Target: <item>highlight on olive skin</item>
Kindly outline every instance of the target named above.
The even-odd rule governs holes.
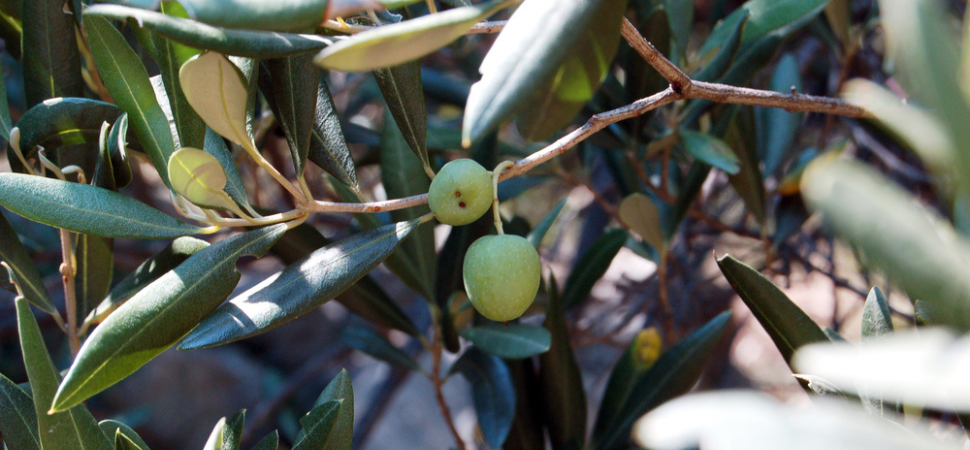
[[[465,225],[475,221],[487,212],[492,202],[492,179],[487,170],[476,162],[470,159],[458,159],[445,164],[432,181],[428,192],[430,208],[440,222],[454,226]]]
[[[538,252],[526,239],[519,236],[502,234],[485,236],[475,241],[469,248],[464,260],[463,269],[464,285],[470,301],[477,311],[487,318],[496,321],[503,322],[515,319],[524,314],[534,300],[539,288],[541,269]]]

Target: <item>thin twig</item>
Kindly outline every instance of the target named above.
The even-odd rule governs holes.
[[[72,232],[60,228],[61,249],[63,261],[59,268],[61,273],[64,287],[65,299],[65,307],[67,318],[67,335],[72,356],[76,356],[79,352],[80,344],[77,319],[78,319],[78,307],[76,297],[76,286],[75,282],[76,270],[72,240]]]
[[[452,419],[450,410],[444,397],[442,386],[446,380],[440,376],[440,368],[442,352],[442,344],[440,340],[436,339],[432,347],[431,355],[432,353],[433,365],[430,380],[434,386],[436,398],[441,412],[459,450],[466,450],[466,446],[457,429]]]
[[[500,32],[504,28],[508,21],[502,20],[504,21],[492,21],[480,22],[474,25],[466,34],[487,34]]]

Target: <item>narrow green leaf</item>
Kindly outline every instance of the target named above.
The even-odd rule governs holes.
[[[382,26],[359,33],[326,48],[316,56],[315,62],[325,68],[350,72],[370,70],[395,66],[406,62],[413,61],[446,46],[463,35],[478,22],[511,5],[513,1],[493,0],[479,5],[455,8],[442,12],[431,14],[399,23]]]
[[[626,10],[627,0],[599,0],[582,3],[592,4],[591,8],[584,11],[581,24],[568,23],[570,40],[568,49],[552,49],[550,54],[531,56],[543,58],[541,64],[551,64],[547,58],[552,58],[558,66],[549,80],[519,93],[529,99],[514,109],[518,110],[516,122],[524,138],[533,141],[544,141],[568,124],[592,97],[608,73],[619,46],[621,22]],[[536,63],[508,59],[502,62],[492,61],[487,64],[501,64],[532,65]],[[689,5],[690,15],[687,19],[692,19],[693,4],[688,2],[677,0],[680,4]],[[548,3],[547,7],[558,8],[555,2],[539,2]],[[558,56],[563,50],[567,50],[564,55]],[[535,70],[528,68],[521,68],[517,70]],[[488,76],[489,72],[483,71],[483,76]],[[689,32],[689,23],[684,31]],[[498,58],[498,54],[489,57]],[[554,29],[543,29],[547,32]]]
[[[363,352],[375,358],[400,368],[412,371],[419,371],[420,367],[415,360],[406,353],[398,348],[392,345],[387,339],[370,328],[358,327],[347,327],[342,334],[342,339],[344,343],[353,348]]]
[[[292,320],[312,310],[341,293],[365,275],[387,257],[404,237],[421,223],[419,219],[404,223],[391,224],[355,235],[320,249],[260,283],[218,308],[184,339],[180,349],[193,349],[220,345],[262,333]]]
[[[526,359],[506,361],[515,389],[515,416],[507,438],[502,447],[507,450],[529,450],[545,448],[545,434],[543,429],[541,391],[534,364],[531,358]]]
[[[392,67],[374,70],[375,78],[391,114],[400,130],[400,134],[417,157],[430,178],[434,173],[429,163],[426,140],[427,136],[427,116],[422,83],[420,66],[417,61],[413,61]],[[388,121],[385,119],[385,128]]]
[[[652,199],[641,193],[635,193],[624,198],[619,207],[618,212],[623,223],[659,252],[667,245],[662,226],[660,214]]]
[[[171,154],[168,164],[169,177],[173,190],[194,204],[210,208],[232,210],[236,209],[235,205],[227,193],[223,191],[227,183],[227,177],[219,160],[213,156],[199,149],[185,147]]]
[[[206,128],[205,137],[205,144],[204,151],[215,158],[220,164],[227,179],[227,183],[223,189],[236,204],[245,207],[249,205],[245,184],[233,157],[223,138],[217,133],[210,128]]]
[[[611,431],[614,426],[621,409],[628,400],[637,384],[658,359],[663,350],[663,344],[658,331],[653,327],[640,331],[629,345],[612,370],[604,392],[591,438],[593,444],[600,442],[607,432]],[[595,444],[590,446],[595,449]]]
[[[891,314],[887,300],[878,286],[874,286],[870,291],[864,305],[862,319],[861,334],[863,341],[879,339],[877,338],[892,333],[894,329]]]
[[[712,33],[701,50],[701,54],[708,53],[716,42],[722,42],[725,37],[733,31],[733,25],[737,23],[738,17],[747,13],[748,17],[742,37],[742,44],[748,44],[769,34],[784,35],[807,23],[823,10],[829,0],[749,0],[725,19],[721,23]]]
[[[57,98],[46,100],[29,109],[16,124],[20,132],[20,147],[25,159],[31,159],[35,154],[38,146],[43,146],[51,157],[50,151],[65,146],[86,143],[97,143],[99,138],[101,127],[104,122],[114,123],[122,113],[118,107],[109,103],[81,98]],[[19,159],[12,153],[8,153],[8,160],[14,170],[23,172]]]
[[[22,11],[23,1],[19,0],[4,0],[0,5],[0,36],[5,42],[9,43],[6,47],[8,53],[16,59],[22,60],[21,46],[23,28],[22,19]]]
[[[667,401],[690,391],[701,375],[730,321],[731,311],[725,311],[673,347],[663,353],[650,370],[639,379],[619,412],[615,421],[599,441],[590,444],[593,450],[622,449],[629,447],[630,433],[636,420],[649,411]]]
[[[115,433],[115,446],[116,450],[147,450],[137,445],[133,440],[121,433]]]
[[[566,203],[566,199],[563,199],[544,217],[536,227],[532,229],[526,237],[534,247],[539,248],[540,244],[552,225],[559,216]]]
[[[226,424],[226,418],[222,417],[216,424],[213,429],[204,445],[203,450],[221,450],[223,439],[222,439]]]
[[[38,425],[36,413],[31,397],[5,376],[0,373],[0,433],[9,450],[40,450],[40,443],[37,434]]]
[[[791,113],[779,108],[760,108],[757,112],[760,126],[759,135],[760,139],[759,152],[764,163],[766,174],[774,174],[791,155],[796,136],[805,115],[804,113]],[[770,83],[770,90],[778,92],[787,93],[804,91],[803,85],[799,71],[798,63],[793,55],[788,53],[779,60]]]
[[[402,198],[427,193],[430,187],[430,181],[424,173],[421,162],[408,149],[404,137],[390,114],[385,114],[381,138],[381,172],[383,184],[388,198]],[[435,283],[437,264],[434,236],[434,223],[430,221],[421,225],[402,241],[400,248],[394,251],[402,253],[408,264],[414,267],[418,279],[414,282],[422,287],[421,294],[428,300],[433,300],[433,287]],[[431,211],[426,205],[391,212],[392,221],[412,220]]]
[[[246,410],[242,409],[227,420],[225,428],[223,429],[221,450],[241,450],[241,443],[242,435],[245,424],[245,414]]]
[[[266,62],[268,67],[275,103],[274,114],[281,125],[288,141],[291,155],[295,165],[297,177],[302,177],[304,171],[310,145],[311,134],[314,126],[317,96],[320,79],[320,72],[313,63],[311,54],[303,54],[283,58],[271,59]]]
[[[123,36],[108,20],[98,16],[84,13],[84,21],[95,62],[106,87],[119,108],[128,114],[130,124],[166,186],[170,186],[166,165],[174,148],[174,142],[166,116],[159,105],[146,70],[137,54],[132,50]]]
[[[749,16],[749,12],[745,8],[741,14],[732,15],[717,27],[725,27],[725,34],[711,35],[702,47],[712,53],[716,52],[710,61],[698,72],[692,78],[698,81],[712,81],[718,79],[730,66],[740,47],[743,30]]]
[[[540,364],[539,375],[546,425],[553,450],[577,449],[583,448],[587,421],[587,404],[581,374],[569,341],[569,334],[565,319],[565,304],[559,297],[557,284],[553,276],[547,286],[549,294],[549,305],[544,325],[551,334],[551,349],[539,356]]]
[[[99,325],[85,342],[59,389],[54,404],[54,409],[61,410],[73,406],[119,381],[132,373],[183,337],[226,298],[230,295],[240,277],[235,262],[244,255],[262,256],[286,229],[286,225],[276,225],[227,238],[196,253],[174,269],[164,274],[125,303]]]
[[[76,234],[75,239],[75,246],[74,251],[76,264],[75,285],[75,292],[78,308],[77,312],[79,321],[83,318],[105,298],[111,287],[114,268],[113,239],[86,234]]]
[[[296,34],[260,31],[245,29],[219,28],[196,21],[170,16],[165,14],[117,5],[95,4],[85,8],[84,15],[96,15],[117,20],[132,19],[154,32],[181,44],[191,47],[219,52],[223,54],[257,58],[276,58],[321,50],[332,43],[330,39],[310,34]]]
[[[710,174],[711,166],[696,160],[691,166],[685,179],[682,184],[678,193],[676,201],[668,213],[663,216],[663,223],[664,237],[669,240],[676,234],[682,222],[688,213],[693,203],[697,200],[704,182]]]
[[[317,106],[308,155],[308,159],[323,169],[332,176],[355,192],[359,190],[355,166],[348,146],[326,78],[322,77],[319,83],[317,95]]]
[[[128,115],[123,113],[112,126],[108,138],[108,146],[109,158],[104,160],[110,162],[115,188],[120,189],[128,186],[133,178],[132,170],[128,159],[127,148],[128,144],[127,140],[128,136]]]
[[[490,325],[475,327],[461,331],[460,335],[474,344],[477,348],[486,353],[505,359],[518,359],[527,358],[541,354],[549,350],[551,341],[551,336],[545,328],[521,324],[513,324],[508,326]]]
[[[25,365],[31,388],[38,428],[38,435],[41,448],[45,450],[114,450],[112,444],[102,432],[90,412],[82,405],[58,413],[48,414],[61,377],[46,348],[38,325],[25,299],[17,298],[16,305],[20,342]]]
[[[303,438],[294,445],[293,450],[310,450],[323,449],[326,444],[330,441],[340,417],[340,413],[344,407],[341,401],[328,401],[323,404],[316,407],[301,419],[301,423],[304,427],[305,434]]]
[[[524,3],[515,11],[481,65],[482,80],[472,86],[465,111],[463,130],[463,142],[466,147],[476,140],[528,106],[553,100],[552,92],[568,93],[569,107],[578,112],[602,80],[616,52],[621,20],[626,7],[626,0],[603,0],[585,1],[557,0]],[[557,86],[558,76],[563,70],[572,75],[565,78],[562,86]],[[537,17],[542,17],[543,27],[535,26]],[[550,92],[545,97],[535,98],[536,93]],[[571,93],[570,86],[580,87]]]
[[[253,0],[235,1],[229,8],[223,0],[181,0],[179,1],[194,13],[194,18],[198,21],[222,27],[280,31],[300,30],[316,26],[325,20],[332,17],[327,12],[328,3],[317,0],[292,0],[276,3],[268,3],[262,0]]]
[[[122,304],[140,291],[163,275],[176,267],[197,252],[209,246],[207,242],[191,237],[179,237],[163,249],[143,262],[130,274],[117,283],[98,306],[91,311],[85,320],[99,323]]]
[[[46,312],[53,314],[59,314],[51,301],[48,293],[32,260],[18,237],[16,232],[4,216],[0,212],[0,260],[6,263],[11,268],[15,282],[19,285],[28,301]],[[6,270],[0,270],[0,285],[16,293],[12,285],[8,284]]]
[[[334,427],[324,446],[318,447],[322,450],[350,450],[353,437],[354,409],[354,395],[350,377],[346,369],[342,369],[340,373],[330,382],[317,399],[314,406],[320,406],[332,401],[341,401],[341,407]],[[308,426],[304,425],[305,429],[313,429],[315,424]],[[306,419],[310,418],[309,414]]]
[[[224,56],[215,52],[206,52],[190,60],[183,65],[179,73],[183,90],[189,103],[211,129],[227,139],[245,148],[252,147],[252,139],[247,130],[248,92],[248,82],[242,72]]]
[[[760,224],[764,225],[767,219],[766,204],[766,195],[763,178],[753,139],[756,133],[753,122],[746,120],[743,114],[751,112],[749,108],[737,115],[728,130],[725,139],[738,158],[740,170],[736,175],[729,176],[729,180],[734,188],[742,198],[747,208]]]
[[[694,3],[689,1],[675,0],[664,0],[663,4],[669,19],[670,26],[674,40],[680,53],[686,55],[694,17]]]
[[[829,342],[828,338],[819,326],[784,294],[780,289],[757,271],[727,254],[717,260],[718,266],[731,285],[768,333],[789,366],[795,350],[804,345],[816,342]]]
[[[54,1],[23,1],[22,18],[23,22],[22,39],[21,43],[23,51],[22,63],[24,72],[24,89],[28,108],[45,100],[60,97],[84,97],[84,82],[81,76],[81,62],[75,32],[75,24],[71,17],[63,12],[64,2]]]
[[[836,234],[861,251],[873,266],[882,268],[890,279],[913,299],[917,299],[925,305],[925,313],[941,325],[947,325],[959,330],[970,330],[970,285],[963,274],[970,273],[968,245],[948,223],[921,205],[914,196],[895,186],[892,181],[859,163],[839,161],[828,164],[819,160],[808,167],[802,179],[801,191],[811,209],[822,213]]]
[[[277,450],[279,443],[279,432],[275,429],[272,433],[268,434],[255,445],[251,450]]]
[[[735,175],[740,172],[739,159],[728,144],[721,140],[708,134],[682,129],[679,132],[681,140],[685,150],[697,159],[716,168],[720,169],[729,174]]]
[[[150,33],[148,50],[159,67],[176,126],[180,147],[203,148],[205,136],[205,124],[195,111],[190,106],[183,93],[178,75],[181,66],[192,57],[200,53],[199,49],[184,45],[174,41],[158,33]],[[189,18],[189,14],[181,4],[177,2],[166,1],[159,4],[161,12],[169,16],[185,19]],[[132,20],[128,24],[138,24],[137,20]]]
[[[10,132],[13,126],[13,123],[10,114],[5,83],[0,83],[0,136],[5,140],[9,141],[10,137]],[[2,12],[0,12],[0,22],[2,22]],[[2,73],[3,69],[2,65],[0,65],[0,73]],[[8,39],[6,42],[10,42]]]
[[[0,204],[14,212],[34,221],[80,233],[119,238],[162,239],[203,232],[203,229],[183,223],[133,198],[102,188],[35,176],[11,173],[0,173]]]
[[[510,430],[515,413],[516,393],[508,368],[502,360],[495,356],[487,354],[475,348],[470,348],[455,362],[448,373],[461,373],[468,381],[471,386],[473,400],[481,431],[485,441],[491,448],[500,448],[504,443]]]
[[[579,258],[566,282],[562,297],[563,308],[567,310],[586,300],[595,282],[603,276],[609,267],[612,260],[618,253],[628,239],[629,234],[626,230],[616,229],[608,232],[603,235]]]
[[[122,436],[127,439],[130,443],[134,444],[136,450],[149,450],[148,446],[138,434],[131,428],[123,423],[111,419],[101,421],[98,425],[106,436],[111,437],[115,437],[115,442],[118,442],[117,436]]]

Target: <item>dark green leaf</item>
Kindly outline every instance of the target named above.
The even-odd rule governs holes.
[[[970,330],[970,288],[963,274],[970,273],[967,244],[949,224],[921,205],[914,196],[895,186],[892,181],[859,163],[839,161],[829,164],[819,161],[809,166],[802,178],[801,191],[810,207],[821,213],[837,235],[861,251],[872,265],[883,269],[888,277],[913,299],[918,299],[917,308],[918,315],[934,319],[936,324],[947,325],[958,330]]]
[[[39,327],[25,299],[17,298],[16,305],[21,348],[27,373],[31,388],[38,428],[39,441],[43,450],[114,450],[112,444],[102,432],[94,418],[83,404],[65,411],[49,414],[54,396],[61,377],[46,349]]]
[[[663,4],[669,19],[670,27],[675,41],[680,54],[687,54],[688,42],[691,32],[694,16],[694,3],[689,1],[675,0],[664,0]]]
[[[348,327],[343,331],[342,338],[344,343],[373,357],[400,368],[413,371],[417,371],[421,369],[415,360],[406,353],[394,346],[384,337],[369,328],[357,327]]]
[[[861,334],[863,341],[872,340],[876,339],[884,335],[892,333],[894,329],[891,314],[887,300],[878,286],[874,286],[870,291],[865,302],[862,317]]]
[[[174,17],[155,12],[115,5],[99,5],[88,6],[85,10],[84,15],[96,15],[118,20],[133,19],[155,32],[176,42],[195,48],[215,51],[223,54],[259,58],[276,58],[321,50],[333,41],[326,38],[309,34],[295,34],[259,31],[248,29],[217,28],[197,21]]]
[[[116,106],[100,101],[78,98],[59,98],[45,101],[29,109],[20,119],[17,124],[20,134],[19,144],[25,159],[32,159],[39,145],[48,150],[48,157],[52,156],[49,152],[60,147],[85,143],[97,143],[99,138],[101,127],[104,122],[114,123],[123,112]],[[12,152],[8,152],[8,158],[14,170],[23,172],[19,159]]]
[[[744,202],[749,211],[763,226],[766,222],[766,196],[762,173],[753,138],[755,134],[754,124],[745,120],[744,113],[751,111],[748,109],[737,116],[729,128],[725,140],[732,148],[740,163],[740,171],[735,175],[729,176],[729,180]]]
[[[206,129],[203,121],[191,107],[182,91],[178,73],[182,65],[192,57],[200,53],[198,49],[181,44],[160,34],[150,33],[150,46],[145,46],[159,67],[175,123],[180,144],[179,147],[203,148]],[[181,3],[167,1],[160,4],[161,12],[169,16],[186,19],[190,16]],[[129,24],[138,25],[137,20],[131,20]]]
[[[318,25],[326,19],[332,18],[327,12],[328,3],[317,0],[292,0],[277,3],[260,1],[252,2],[236,2],[230,7],[222,0],[179,0],[184,6],[193,11],[195,19],[201,22],[228,28],[238,28],[277,31],[301,30]]]
[[[423,16],[400,23],[394,23],[373,28],[336,43],[320,52],[317,56],[315,62],[325,68],[349,72],[370,70],[400,65],[410,61],[414,61],[443,47],[461,37],[477,23],[514,2],[505,0],[495,0],[472,6],[460,7],[437,13]]]
[[[568,49],[554,48],[539,55],[520,56],[538,58],[542,65],[556,64],[552,77],[518,93],[529,98],[513,109],[517,111],[516,123],[524,138],[533,141],[545,141],[569,123],[591,98],[607,75],[617,51],[620,38],[620,25],[626,10],[626,0],[596,0],[582,3],[582,16],[567,19],[565,34],[570,40]],[[545,13],[551,13],[573,3],[548,1]],[[502,62],[506,64],[515,64],[527,71],[536,70],[522,67],[536,63],[510,60]],[[692,20],[693,6],[691,2],[676,0],[683,5],[689,5],[690,15],[687,20]],[[542,29],[546,32],[557,28],[531,27],[535,30]],[[495,44],[509,45],[500,38]],[[509,48],[494,48],[489,53]],[[541,41],[541,37],[533,36],[529,38]],[[498,60],[482,64],[499,64]],[[485,69],[483,76],[488,78],[489,72]],[[473,87],[470,100],[476,95]],[[489,58],[499,57],[490,53]],[[689,34],[689,23],[685,30]],[[678,29],[672,26],[676,35]]]
[[[108,419],[110,420],[103,420],[98,424],[104,434],[110,438],[115,436],[115,442],[118,442],[117,436],[120,435],[128,439],[131,443],[135,445],[134,450],[149,450],[148,446],[138,434],[130,427],[120,422]]]
[[[40,450],[40,445],[37,434],[37,418],[32,399],[12,381],[0,374],[0,435],[10,450]]]
[[[804,345],[817,342],[829,342],[828,338],[819,326],[784,294],[780,289],[757,271],[729,255],[725,255],[717,260],[718,266],[731,285],[768,333],[786,361],[789,365],[796,349]]]
[[[10,131],[13,127],[13,123],[10,114],[5,83],[0,83],[0,136],[5,140],[9,141],[10,137]],[[2,22],[2,11],[0,11],[0,22]],[[2,73],[3,69],[2,65],[0,65],[0,73]],[[8,39],[6,42],[10,42]]]
[[[374,70],[375,78],[391,114],[407,144],[417,156],[425,172],[430,177],[434,176],[429,162],[426,142],[427,136],[427,116],[421,77],[420,63],[416,61],[392,67]],[[385,118],[385,128],[388,122]]]
[[[0,173],[0,204],[14,212],[35,221],[76,232],[108,237],[153,239],[170,238],[190,234],[201,233],[203,229],[183,223],[133,198],[102,188],[35,176],[12,173]]]
[[[169,187],[167,162],[174,149],[174,142],[167,118],[159,105],[146,70],[137,54],[132,50],[123,36],[108,20],[96,15],[88,14],[86,9],[84,20],[92,52],[100,74],[109,93],[120,108],[128,114],[130,124],[163,181]]]
[[[461,336],[473,343],[476,347],[485,352],[506,359],[517,359],[528,358],[549,351],[551,337],[548,331],[544,328],[529,325],[515,324],[506,326],[498,325],[489,325],[467,329],[460,332]]]
[[[779,248],[788,238],[798,233],[802,225],[809,219],[810,214],[807,210],[802,197],[799,193],[790,195],[782,195],[775,212],[775,236],[772,242],[772,247],[775,249]]]
[[[529,450],[545,448],[545,441],[542,417],[542,409],[539,383],[532,358],[525,359],[506,361],[515,387],[515,416],[507,438],[502,447],[506,450]]]
[[[75,246],[74,251],[76,264],[75,285],[75,292],[77,303],[78,324],[94,308],[103,300],[110,290],[114,266],[113,239],[86,234],[76,234],[75,239]]]
[[[611,372],[603,396],[591,438],[591,442],[597,443],[615,426],[615,422],[624,404],[630,397],[638,382],[652,366],[660,356],[663,349],[660,335],[655,328],[649,328],[639,332],[627,348]]]
[[[314,126],[318,88],[321,76],[312,61],[312,55],[304,54],[268,60],[267,65],[275,102],[274,114],[281,125],[288,141],[291,155],[295,165],[297,176],[303,175],[310,145],[311,134]]]
[[[277,450],[279,443],[279,435],[278,431],[274,430],[273,432],[267,435],[256,444],[251,450]]]
[[[540,246],[542,240],[548,232],[552,225],[559,216],[559,215],[566,203],[566,199],[563,199],[544,217],[536,227],[532,229],[526,237],[533,246],[537,248]]]
[[[316,448],[323,450],[350,450],[353,437],[354,409],[354,395],[350,377],[345,368],[331,381],[317,399],[314,406],[320,406],[332,401],[341,401],[341,407],[334,427],[324,445]],[[304,430],[313,429],[316,424],[310,424],[304,423]],[[310,420],[309,414],[303,421]]]
[[[557,283],[553,277],[547,287],[549,294],[549,305],[544,325],[550,331],[551,337],[550,350],[540,355],[540,365],[539,376],[546,424],[553,450],[579,449],[583,448],[587,419],[587,404],[581,374],[569,341],[569,332],[564,318],[565,306],[559,297]]]
[[[622,229],[615,229],[608,232],[601,236],[578,260],[568,278],[563,292],[562,299],[563,308],[567,310],[586,300],[595,282],[603,276],[609,267],[611,262],[623,246],[629,237],[629,233]]]
[[[241,450],[241,443],[242,435],[245,424],[245,408],[232,416],[227,422],[222,434],[223,436],[221,450]]]
[[[210,128],[206,127],[205,136],[205,144],[204,151],[218,160],[226,176],[227,182],[224,189],[231,199],[240,205],[248,207],[248,201],[245,184],[230,152],[223,138],[217,133]]]
[[[408,222],[391,224],[355,235],[320,249],[260,283],[220,307],[208,317],[182,341],[180,349],[192,349],[219,345],[262,333],[305,314],[340,294],[384,260],[404,237],[420,224],[420,219]]]
[[[232,293],[240,277],[236,267],[237,260],[244,255],[262,256],[286,230],[286,225],[275,225],[230,237],[199,251],[143,289],[114,312],[86,340],[58,391],[54,406],[59,410],[72,406],[112,385],[132,373],[183,337]]]
[[[6,263],[11,268],[13,275],[13,281],[17,283],[28,301],[46,312],[53,314],[59,314],[51,301],[48,293],[32,260],[19,239],[16,232],[4,216],[0,212],[0,260]],[[16,293],[12,285],[8,284],[8,276],[6,270],[0,270],[0,285]]]
[[[779,108],[760,108],[758,112],[761,126],[759,130],[760,139],[759,152],[764,163],[766,174],[774,174],[792,153],[792,147],[805,114],[801,113],[791,113]],[[777,65],[771,81],[770,90],[785,93],[796,92],[803,93],[803,86],[799,72],[799,67],[795,57],[790,54],[785,54],[780,60]]]
[[[723,141],[709,134],[682,129],[679,131],[680,135],[681,141],[686,151],[697,159],[716,168],[720,169],[730,174],[735,175],[740,172],[739,160],[730,147]]]
[[[749,12],[745,9],[742,13],[730,16],[718,27],[723,27],[726,33],[715,36],[710,36],[703,46],[711,52],[717,52],[712,58],[692,79],[699,81],[712,81],[720,77],[730,66],[741,44],[742,32],[749,16]]]
[[[421,162],[408,149],[404,137],[390,114],[385,114],[381,140],[381,171],[383,184],[388,198],[402,198],[427,193],[430,187],[430,181],[424,174]],[[413,283],[423,287],[419,292],[429,300],[433,300],[437,262],[434,237],[434,223],[429,221],[419,227],[401,242],[400,248],[395,251],[400,253],[415,270],[417,278]],[[391,212],[392,221],[412,220],[431,211],[426,205]]]
[[[525,2],[517,9],[484,60],[480,69],[483,79],[472,86],[466,108],[463,125],[463,142],[466,147],[516,114],[521,113],[526,120],[524,128],[540,139],[551,130],[561,128],[592,96],[610,65],[617,49],[621,20],[626,9],[626,0],[564,1]],[[556,112],[555,118],[527,117],[529,108],[547,108]],[[536,26],[536,18],[542,18],[543,26]],[[565,99],[555,99],[556,94],[566,94]]]
[[[308,155],[308,159],[326,171],[339,181],[354,191],[359,191],[355,166],[343,132],[334,102],[325,76],[319,82],[317,97],[317,106]]]
[[[475,348],[471,348],[463,354],[450,369],[451,374],[460,373],[467,379],[471,386],[473,399],[480,426],[485,442],[492,448],[500,448],[507,438],[515,413],[516,392],[508,368],[502,360],[495,356],[484,353]]]
[[[109,158],[102,157],[106,165],[110,165],[115,188],[120,189],[128,186],[132,180],[133,174],[129,163],[127,151],[128,123],[128,115],[123,113],[113,125],[108,137],[108,146]]]
[[[701,50],[701,54],[705,54],[711,51],[713,46],[720,42],[724,42],[726,36],[732,32],[739,16],[749,15],[742,37],[742,43],[746,44],[770,34],[781,36],[788,34],[796,28],[808,22],[823,10],[828,0],[749,0],[725,19],[721,23],[712,33]]]
[[[725,311],[673,347],[663,353],[651,369],[638,380],[612,425],[599,441],[591,443],[590,448],[595,450],[606,449],[624,449],[629,447],[629,438],[634,422],[650,410],[671,399],[688,392],[698,380],[729,322],[731,315],[730,311]]]
[[[28,108],[45,100],[60,97],[84,97],[84,82],[81,76],[81,63],[75,31],[75,24],[71,17],[63,12],[64,3],[59,1],[23,1],[22,17],[23,23],[22,37],[24,81],[24,89]]]
[[[676,233],[681,223],[688,213],[693,203],[697,200],[704,182],[707,178],[712,167],[699,161],[695,161],[691,166],[689,171],[677,195],[676,202],[671,208],[669,213],[663,216],[664,222],[664,235],[667,240],[671,239]]]
[[[300,420],[305,432],[303,439],[297,442],[292,450],[311,450],[324,449],[332,437],[340,417],[340,413],[344,407],[341,401],[328,401],[316,407]]]
[[[209,246],[207,242],[191,237],[180,237],[141,264],[131,273],[115,285],[100,304],[90,312],[86,320],[96,323],[100,322],[127,300],[163,275],[176,267],[194,254]]]

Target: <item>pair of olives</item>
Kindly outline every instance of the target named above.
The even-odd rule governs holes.
[[[540,283],[540,261],[536,249],[523,237],[512,235],[500,234],[485,236],[478,239],[468,249],[463,264],[463,278],[466,292],[473,306],[485,317],[495,321],[507,321],[520,317],[534,301]],[[493,178],[484,167],[469,159],[459,159],[446,164],[435,177],[429,189],[429,206],[439,221],[454,226],[465,225],[473,222],[485,214],[493,202]]]

